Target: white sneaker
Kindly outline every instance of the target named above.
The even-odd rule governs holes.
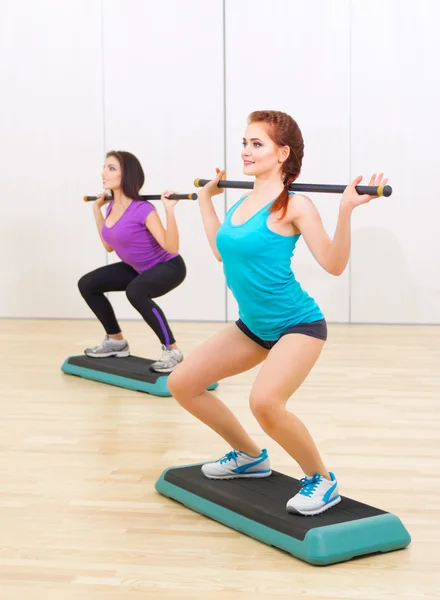
[[[168,373],[172,372],[179,363],[183,361],[183,353],[179,350],[177,350],[169,346],[162,345],[162,352],[161,356],[158,361],[154,362],[150,367],[153,371],[164,373]]]
[[[338,483],[333,473],[330,473],[331,480],[322,477],[319,473],[315,473],[312,477],[306,477],[300,480],[302,487],[300,491],[292,498],[287,503],[286,508],[288,512],[310,516],[319,514],[327,510],[341,501],[338,489]]]
[[[267,450],[263,449],[261,454],[257,457],[251,456],[243,452],[233,450],[217,461],[205,464],[201,468],[203,474],[210,479],[258,478],[270,476],[272,472],[268,455]]]

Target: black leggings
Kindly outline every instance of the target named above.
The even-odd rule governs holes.
[[[164,314],[160,308],[152,299],[164,295],[178,286],[184,281],[186,274],[186,267],[183,258],[179,255],[166,262],[163,262],[139,274],[135,269],[123,262],[116,263],[99,268],[85,275],[79,280],[78,285],[81,294],[104,328],[107,334],[117,334],[121,331],[111,304],[104,293],[114,291],[125,291],[127,297],[130,302],[160,339],[161,343],[168,346],[176,342]]]

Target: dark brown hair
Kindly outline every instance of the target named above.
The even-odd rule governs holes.
[[[288,185],[297,179],[300,173],[304,152],[304,143],[301,131],[295,120],[289,115],[280,111],[271,111],[255,111],[250,114],[248,118],[248,123],[264,123],[268,125],[267,132],[272,141],[279,147],[288,146],[290,150],[289,156],[282,165],[283,182],[285,187],[270,208],[271,214],[282,210],[281,219],[285,216],[287,209],[289,198]]]
[[[142,167],[138,159],[131,153],[124,151],[111,151],[107,153],[106,158],[113,157],[117,159],[120,165],[122,173],[121,180],[121,189],[125,196],[134,200],[140,200],[140,190],[144,184],[145,178]],[[114,198],[113,190],[111,193]]]

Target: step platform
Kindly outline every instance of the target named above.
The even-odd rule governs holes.
[[[153,372],[150,367],[154,360],[144,358],[131,355],[125,358],[91,358],[83,354],[69,357],[64,361],[61,369],[64,373],[119,387],[165,397],[171,396],[167,386],[168,374]],[[214,383],[206,389],[213,390],[218,387],[218,383]]]
[[[287,513],[285,506],[288,500],[300,490],[300,481],[275,471],[268,478],[252,479],[210,480],[201,473],[201,464],[167,468],[156,482],[156,489],[159,493],[177,501],[191,509],[262,542],[285,551],[295,557],[314,565],[327,565],[341,562],[365,555],[388,552],[405,548],[411,541],[410,535],[398,517],[392,514],[343,496],[340,503],[322,514],[314,516],[304,516]]]

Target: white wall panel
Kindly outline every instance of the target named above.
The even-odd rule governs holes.
[[[0,317],[88,317],[90,312],[78,292],[76,282],[92,265],[104,259],[105,252],[96,237],[93,220],[81,200],[85,189],[98,189],[103,148],[102,139],[102,92],[100,24],[100,2],[96,0],[43,1],[17,0],[3,4],[0,25],[0,76],[2,83],[0,122],[2,142],[0,148],[0,182],[3,208],[0,223],[0,254],[1,268]]]
[[[352,318],[354,322],[401,323],[440,323],[440,238],[438,234],[440,219],[440,205],[435,185],[439,167],[440,116],[440,71],[439,67],[440,45],[438,26],[440,19],[440,4],[435,0],[422,0],[416,3],[408,0],[375,0],[368,2],[354,0],[352,20],[352,173],[365,175],[382,170],[389,176],[394,194],[388,199],[376,200],[368,206],[357,209],[354,220],[352,262]]]

